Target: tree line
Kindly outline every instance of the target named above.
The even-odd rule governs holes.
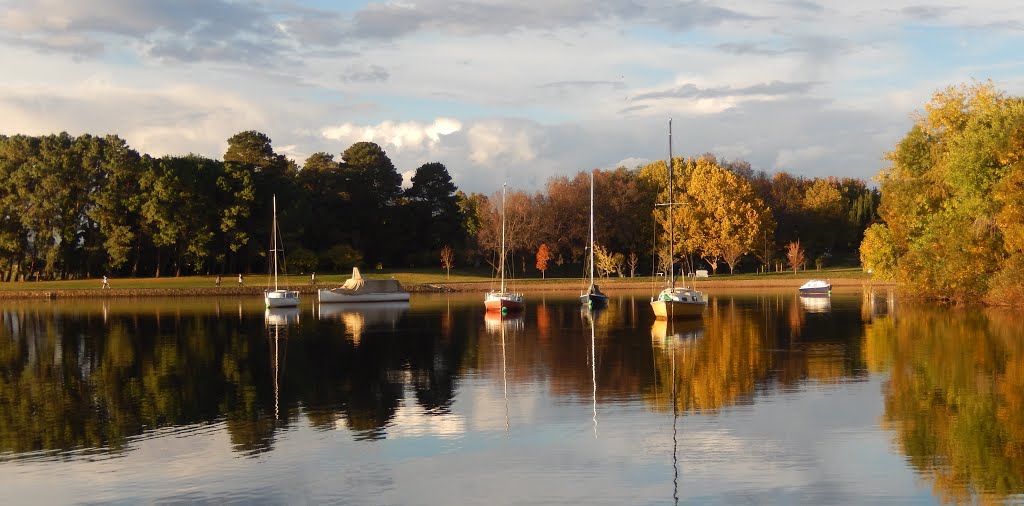
[[[309,156],[301,166],[274,150],[270,137],[252,130],[232,135],[221,161],[194,154],[157,157],[138,153],[117,135],[0,136],[0,237],[0,281],[83,278],[102,275],[165,276],[266,271],[272,196],[276,195],[289,272],[343,271],[353,266],[372,267],[494,266],[500,242],[501,196],[460,192],[443,163],[429,162],[417,167],[408,186],[381,146],[371,142],[357,142],[336,156],[322,151]],[[597,249],[603,274],[632,275],[674,261],[693,267],[779,266],[780,252],[796,240],[815,263],[848,261],[855,256],[863,230],[874,218],[880,195],[860,180],[798,177],[785,173],[754,172],[746,161],[720,161],[707,153],[701,157],[673,159],[675,206],[656,206],[667,201],[667,173],[665,160],[639,167],[595,171]],[[542,192],[510,191],[505,206],[508,247],[518,276],[539,274],[538,249],[567,275],[577,275],[588,243],[589,174],[583,170],[572,177],[551,177]],[[673,212],[677,250],[667,252],[667,212]]]
[[[750,270],[763,268],[779,270],[786,266],[783,256],[788,244],[798,244],[807,259],[818,265],[854,264],[864,229],[876,219],[879,194],[862,180],[843,178],[801,178],[782,171],[774,174],[752,170],[748,162],[719,160],[713,154],[673,159],[673,202],[669,205],[667,162],[658,161],[632,169],[594,170],[595,216],[595,264],[602,275],[634,276],[637,272],[650,273],[652,268],[667,272],[670,261],[689,271],[705,267],[712,271],[727,267],[731,272],[743,264]],[[526,272],[533,258],[551,259],[557,266],[577,265],[585,259],[588,241],[590,173],[580,172],[571,178],[562,176],[550,178],[543,193],[510,192],[506,198],[506,246],[513,251],[520,270]],[[500,212],[497,195],[476,205],[483,210],[475,245],[486,258],[495,258],[500,242]],[[672,214],[674,250],[669,251],[668,215]],[[536,269],[541,270],[543,262],[537,262]]]

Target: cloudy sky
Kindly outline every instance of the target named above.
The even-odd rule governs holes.
[[[630,167],[667,156],[667,118],[673,118],[675,155],[714,153],[722,158],[750,160],[754,168],[813,176],[873,177],[884,164],[882,157],[909,128],[913,116],[938,88],[989,78],[1007,94],[1024,95],[1024,11],[1016,2],[987,0],[880,1],[500,0],[267,0],[260,2],[211,0],[0,0],[0,134],[117,133],[138,150],[153,155],[197,153],[220,159],[232,134],[253,129],[271,136],[275,148],[300,164],[315,151],[339,154],[356,141],[369,140],[381,145],[407,179],[420,164],[437,161],[445,164],[460,189],[490,193],[505,179],[516,189],[541,189],[548,178],[594,168]]]

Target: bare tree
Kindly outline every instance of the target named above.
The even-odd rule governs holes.
[[[722,244],[721,256],[724,262],[729,266],[730,274],[734,274],[734,268],[745,252],[743,247],[738,241],[727,241]]]
[[[530,196],[523,192],[511,191],[506,194],[504,210],[505,216],[505,247],[506,269],[515,266],[513,260],[517,251],[521,253],[531,247],[531,214],[532,202]],[[502,235],[502,197],[500,192],[488,199],[484,209],[481,213],[481,226],[477,235],[478,242],[482,250],[490,255],[490,259],[485,258],[494,269],[498,270],[498,260],[502,255],[501,249]],[[525,271],[525,255],[520,255],[523,265],[523,271]]]
[[[639,262],[639,258],[636,252],[631,251],[628,256],[627,263],[629,267],[630,273],[630,278],[635,277],[635,271]]]
[[[763,263],[765,272],[769,272],[775,263],[774,258],[775,248],[775,244],[773,240],[769,240],[767,230],[763,230],[761,244],[754,252],[755,256]]]
[[[450,279],[450,269],[452,268],[454,261],[454,252],[453,248],[449,245],[445,245],[440,252],[440,256],[442,267],[446,269],[446,279]]]

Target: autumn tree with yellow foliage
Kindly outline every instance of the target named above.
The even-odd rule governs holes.
[[[671,207],[676,248],[685,257],[691,254],[700,255],[716,272],[720,262],[726,263],[732,272],[741,257],[753,251],[765,234],[774,235],[775,222],[771,211],[755,193],[749,181],[722,167],[708,156],[697,159],[676,158],[673,162],[674,203]],[[644,169],[644,174],[660,183],[659,202],[668,202],[667,174],[663,163],[656,163]],[[668,242],[667,231],[669,206],[664,206],[655,211],[657,221],[667,235],[658,241]]]
[[[862,264],[878,278],[894,279],[928,297],[958,301],[983,299],[992,304],[1021,304],[1024,299],[1024,123],[1024,98],[1006,96],[989,82],[949,87],[936,93],[905,137],[887,157],[892,164],[879,175],[882,197],[879,213],[885,223],[868,228],[861,249]]]

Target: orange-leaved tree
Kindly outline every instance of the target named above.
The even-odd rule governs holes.
[[[539,247],[536,256],[536,268],[542,272],[542,280],[545,276],[545,272],[548,267],[548,263],[551,257],[549,249],[546,243],[542,243]]]

